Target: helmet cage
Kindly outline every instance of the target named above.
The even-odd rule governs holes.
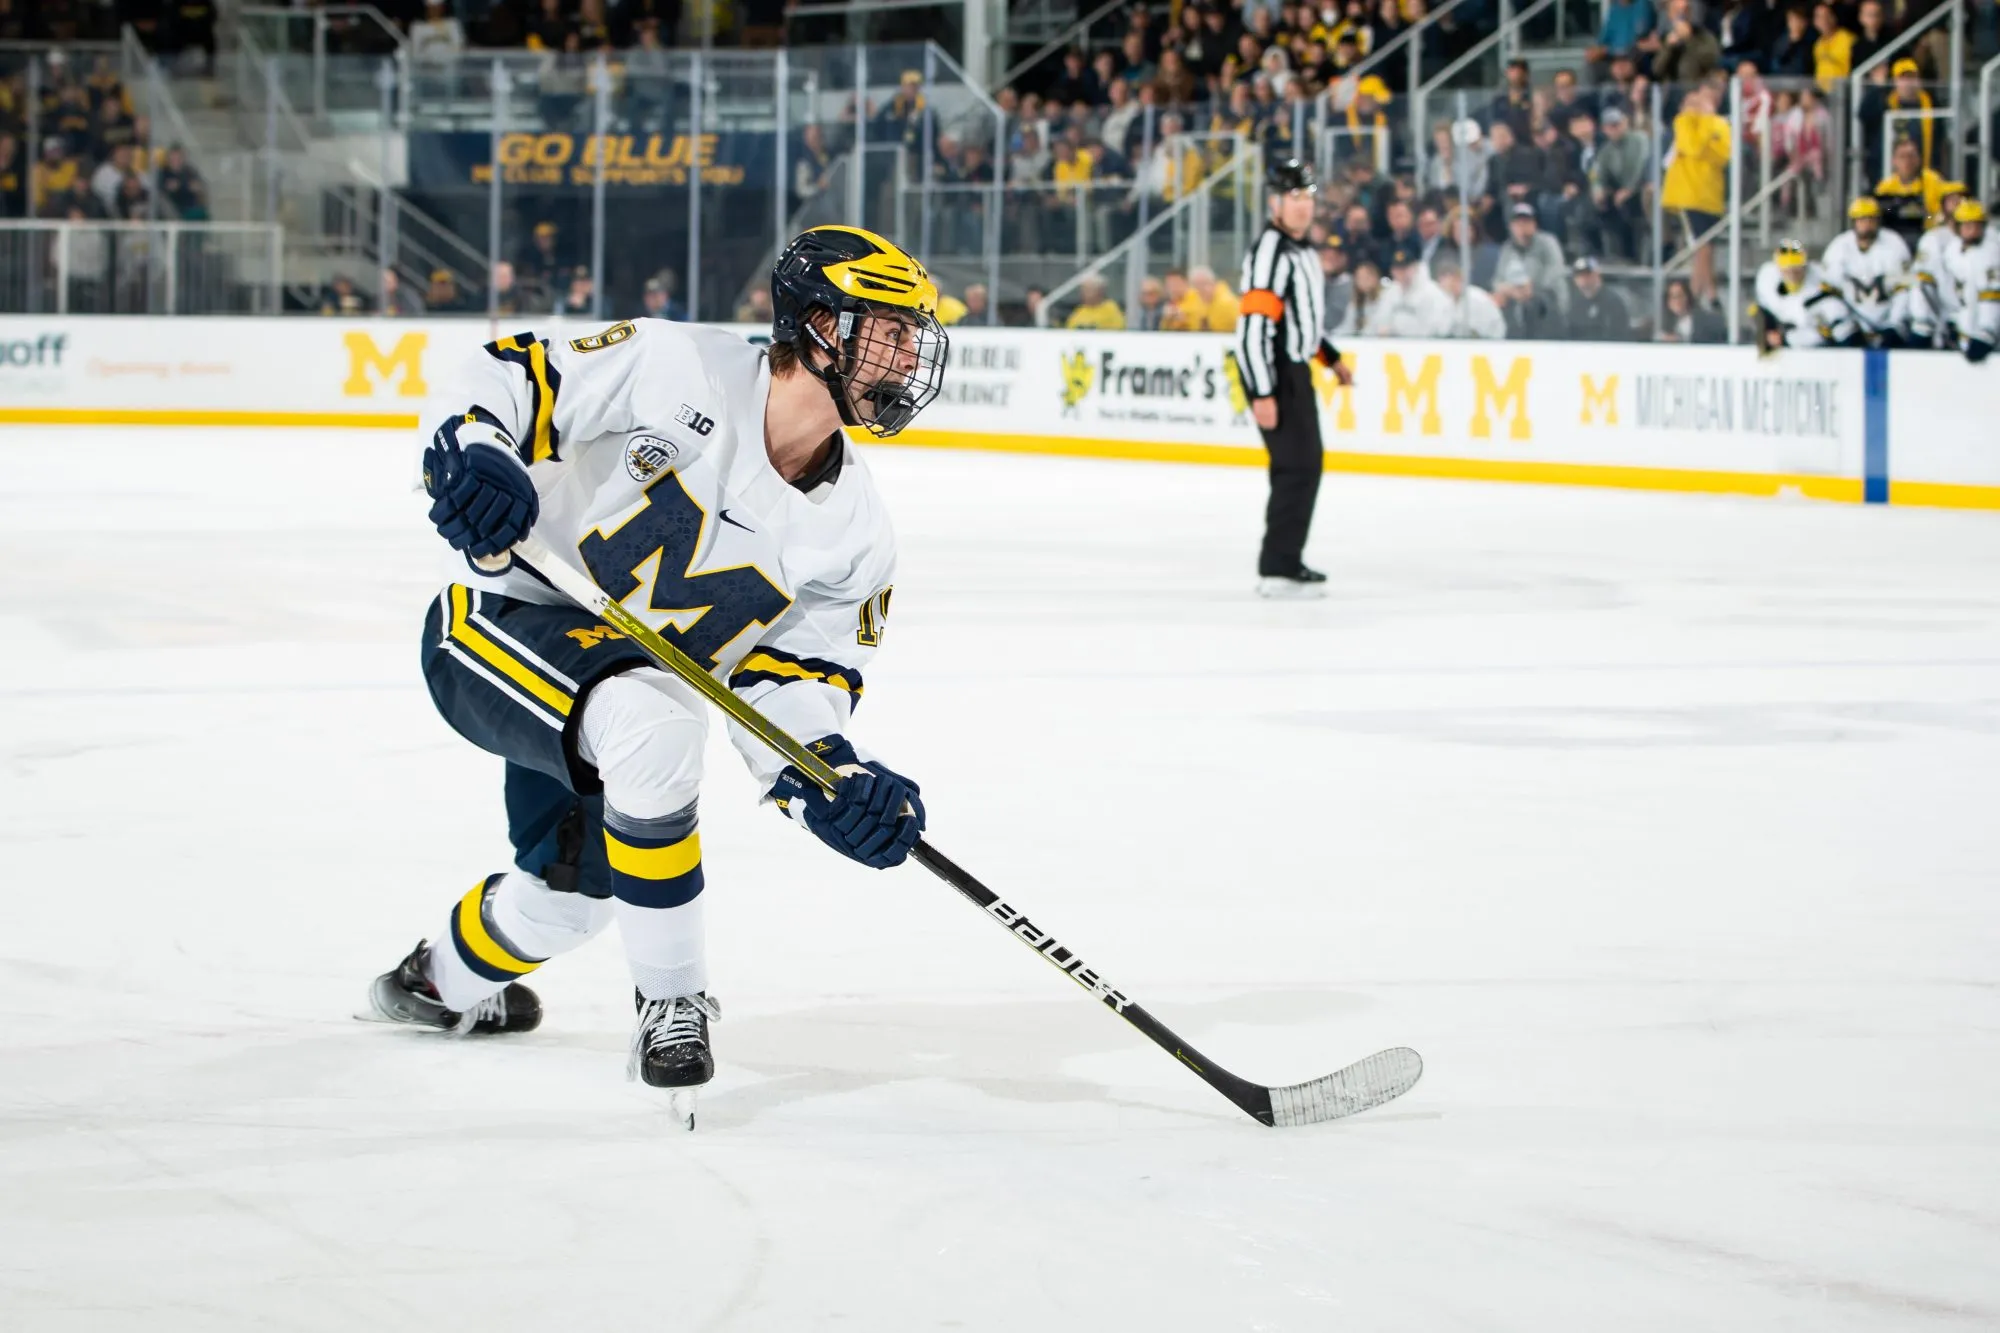
[[[844,424],[884,438],[896,435],[938,396],[942,386],[949,339],[934,316],[908,307],[884,305],[845,297],[837,310],[813,306],[798,323],[808,339],[828,357],[825,365],[815,365],[810,357],[801,358],[806,367],[827,386]],[[823,312],[833,316],[833,337],[829,337],[815,317]]]

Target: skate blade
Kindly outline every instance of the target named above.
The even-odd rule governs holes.
[[[1302,584],[1293,580],[1277,578],[1267,578],[1260,580],[1255,591],[1258,597],[1269,600],[1313,600],[1326,598],[1325,584]]]
[[[692,1132],[695,1127],[695,1117],[698,1089],[694,1088],[673,1089],[669,1095],[669,1104],[670,1112],[685,1131]]]
[[[351,1016],[358,1021],[387,1024],[397,1024],[397,1020],[383,1011],[376,1002],[372,985],[364,998],[363,1005]]]

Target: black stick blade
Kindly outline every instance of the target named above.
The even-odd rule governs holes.
[[[1328,1075],[1300,1084],[1269,1089],[1270,1115],[1266,1123],[1276,1127],[1295,1127],[1340,1119],[1385,1104],[1410,1090],[1420,1079],[1423,1067],[1420,1055],[1409,1047],[1385,1049]]]

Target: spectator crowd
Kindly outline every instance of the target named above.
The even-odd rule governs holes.
[[[1950,43],[1942,27],[1867,65],[1936,7],[1922,1],[1859,4],[1610,0],[1581,70],[1559,69],[1536,87],[1527,61],[1512,61],[1497,95],[1477,97],[1463,119],[1433,118],[1422,157],[1401,137],[1408,114],[1384,114],[1402,90],[1387,83],[1399,60],[1353,78],[1346,71],[1398,31],[1384,13],[1415,21],[1424,10],[1356,3],[1343,9],[1251,4],[1240,10],[1186,3],[1162,34],[1146,11],[1130,10],[1114,47],[1070,51],[1039,91],[1001,94],[1010,118],[1006,183],[1018,187],[1129,178],[1168,203],[1218,151],[1171,137],[1189,128],[1248,134],[1272,153],[1338,164],[1322,188],[1311,237],[1327,277],[1330,331],[1502,337],[1720,341],[1724,324],[1716,270],[1732,156],[1750,154],[1784,184],[1771,206],[1782,215],[1838,229],[1832,116],[1851,74],[1865,66],[1863,162],[1883,162],[1885,111],[1897,137],[1877,194],[1891,214],[1934,225],[1950,137],[1941,109]],[[1053,323],[1181,329],[1174,273],[1143,282],[1131,313],[1094,283]],[[1319,122],[1298,109],[1323,93],[1338,141],[1321,153],[1298,132]],[[1635,308],[1631,296],[1651,298],[1654,255],[1681,258],[1658,310]],[[1062,237],[1074,223],[1060,190],[1046,192],[1040,209]],[[1134,129],[1143,119],[1159,134],[1134,168]],[[1730,99],[1740,99],[1741,143],[1733,142]],[[1011,225],[1029,205],[1017,194],[1009,202]],[[1097,249],[1118,238],[1100,227]]]
[[[150,221],[159,219],[206,220],[206,185],[180,145],[156,145],[147,117],[137,114],[112,57],[101,53],[73,60],[60,47],[42,54],[32,78],[24,61],[0,78],[0,218],[66,220]]]
[[[1449,330],[1470,337],[1706,337],[1723,300],[1715,273],[1731,158],[1753,152],[1789,181],[1776,207],[1831,223],[1833,115],[1851,73],[1866,66],[1863,161],[1895,160],[1880,193],[1890,213],[1934,217],[1938,181],[1959,174],[1941,104],[1950,44],[1941,32],[1882,53],[1935,10],[1937,0],[1604,0],[1598,32],[1577,68],[1556,68],[1538,83],[1525,60],[1506,66],[1503,87],[1475,95],[1466,114],[1423,121],[1424,143],[1410,142],[1408,60],[1378,57],[1408,37],[1423,78],[1489,34],[1500,13],[1493,0],[1465,0],[1433,20],[1430,0],[1184,0],[1125,8],[994,96],[1004,121],[997,137],[934,117],[922,73],[905,69],[892,88],[794,132],[785,185],[795,209],[836,186],[835,160],[856,136],[904,146],[944,196],[930,240],[939,255],[974,254],[985,245],[985,201],[999,190],[1003,250],[1010,255],[1102,254],[1229,166],[1240,143],[1332,166],[1311,235],[1326,274],[1333,331]],[[0,82],[0,215],[66,218],[205,217],[205,185],[178,149],[159,149],[105,57],[89,63],[51,60],[32,99],[18,69]],[[787,0],[743,0],[698,14],[675,0],[395,0],[379,8],[402,29],[419,64],[480,47],[541,49],[555,62],[540,87],[544,121],[562,126],[590,99],[557,76],[566,57],[618,52],[621,129],[663,123],[666,108],[645,104],[647,80],[622,78],[694,34],[749,44],[810,40],[811,19],[787,15]],[[452,273],[382,275],[364,296],[348,278],[329,284],[319,308],[564,310],[595,305],[590,276],[550,223],[489,276],[493,291],[466,292]],[[1131,310],[1099,284],[1085,286],[1054,322],[1176,330],[1220,327],[1234,302],[1227,274],[1154,265]],[[155,49],[212,57],[214,7],[191,3],[121,8]],[[968,289],[947,313],[974,321],[1034,321],[1041,293],[1016,306]],[[0,36],[52,33],[65,8],[0,0]],[[1683,257],[1660,310],[1631,308],[1656,255]],[[381,30],[337,16],[329,37],[335,50],[365,48]],[[646,304],[678,308],[676,274],[660,269],[643,284]],[[1248,170],[1211,196],[1218,213],[1250,202],[1256,185]],[[979,207],[950,207],[950,189],[964,187]],[[1741,103],[1741,143],[1729,130],[1732,98]],[[1900,141],[1882,139],[1886,112]]]

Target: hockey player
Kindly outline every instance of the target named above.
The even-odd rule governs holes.
[[[1853,331],[1848,340],[1851,345],[1893,348],[1907,346],[1909,248],[1897,233],[1883,231],[1881,207],[1873,197],[1863,195],[1853,200],[1847,213],[1852,227],[1829,243],[1821,261],[1825,280],[1840,293],[1852,317]]]
[[[1954,219],[1956,242],[1945,247],[1934,289],[1937,294],[1945,345],[1962,351],[1970,362],[1981,363],[2000,341],[2000,239],[1988,233],[1986,210],[1978,202],[1969,200],[1959,204]]]
[[[541,1005],[520,979],[617,920],[635,985],[638,1012],[629,1072],[658,1088],[694,1089],[713,1076],[702,916],[704,877],[696,817],[707,718],[699,695],[504,555],[531,530],[847,777],[831,798],[745,735],[735,739],[758,784],[787,816],[864,866],[902,863],[925,825],[917,785],[857,749],[845,735],[889,606],[896,549],[881,499],[842,427],[896,435],[939,393],[946,359],[936,287],[921,265],[883,237],[834,225],[804,232],[785,249],[772,274],[774,325],[768,352],[726,331],[643,318],[572,340],[521,333],[486,345],[444,400],[423,457],[431,520],[456,553],[450,582],[433,602],[423,629],[423,668],[436,707],[460,736],[505,760],[505,800],[515,865],[481,880],[451,908],[446,930],[373,983],[371,1017],[471,1032],[527,1031],[539,1023]]]
[[[1929,224],[1915,248],[1912,268],[1921,268],[1928,262],[1933,264],[1940,262],[1943,248],[1947,243],[1956,239],[1956,225],[1955,216],[1958,206],[1969,197],[1969,188],[1963,181],[1946,181],[1941,187],[1940,213],[1929,220]]]
[[[1945,311],[1936,285],[1949,249],[1958,243],[1955,215],[1958,207],[1970,194],[1965,182],[1953,180],[1942,183],[1940,199],[1941,213],[1922,235],[1915,249],[1906,293],[1911,344],[1921,347],[1934,347],[1944,323]]]
[[[1751,309],[1758,328],[1758,348],[1765,355],[1782,347],[1807,348],[1841,343],[1853,337],[1855,324],[1838,292],[1830,286],[1798,240],[1781,240],[1772,259],[1761,266],[1755,280],[1756,303]]]

